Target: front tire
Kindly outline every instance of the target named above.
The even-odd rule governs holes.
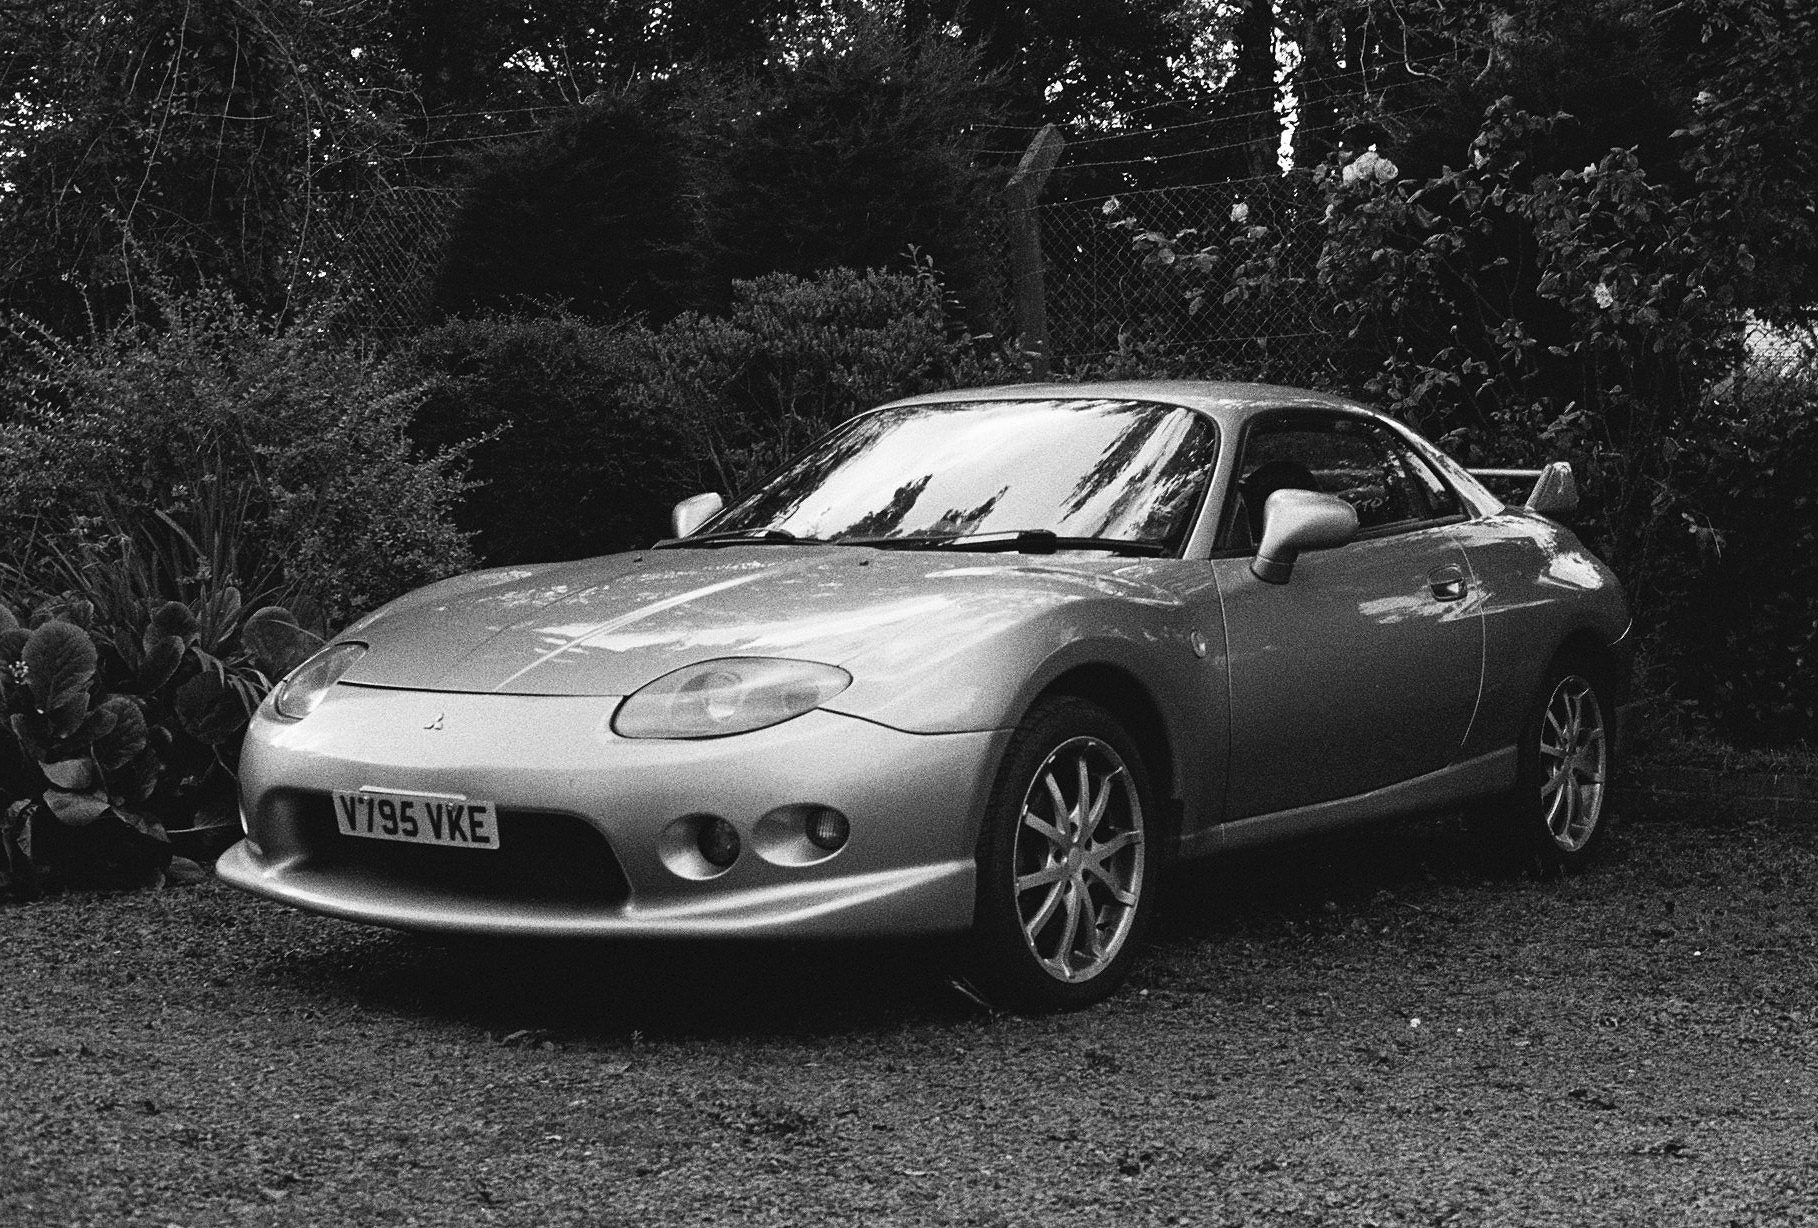
[[[1504,806],[1512,837],[1537,858],[1544,872],[1577,872],[1594,856],[1608,828],[1607,800],[1613,763],[1609,717],[1614,711],[1605,674],[1587,662],[1564,656],[1552,664],[1527,720],[1518,749],[1519,778]]]
[[[1038,703],[1013,736],[991,796],[979,844],[978,897],[968,959],[974,984],[992,1005],[1027,1012],[1076,1009],[1106,998],[1125,979],[1141,945],[1153,908],[1156,850],[1152,848],[1151,791],[1140,751],[1116,719],[1098,705],[1063,696]]]

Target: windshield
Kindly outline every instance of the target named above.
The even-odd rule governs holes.
[[[947,539],[982,534],[1044,532],[1066,539],[1103,539],[1172,548],[1184,537],[1216,456],[1216,431],[1209,421],[1184,408],[1121,400],[1049,399],[935,404],[884,409],[856,419],[834,432],[711,523],[711,533],[781,531],[798,539],[847,540]]]

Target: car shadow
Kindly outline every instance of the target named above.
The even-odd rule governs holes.
[[[1388,899],[1413,900],[1438,889],[1492,879],[1515,879],[1533,869],[1505,848],[1493,846],[1455,815],[1406,818],[1367,828],[1301,838],[1262,848],[1231,851],[1216,858],[1175,866],[1166,879],[1154,939],[1185,942],[1265,935],[1318,922],[1336,913],[1354,916]]]
[[[626,1040],[647,1037],[817,1036],[899,1029],[907,1023],[956,1024],[981,1009],[949,977],[951,942],[572,942],[435,938],[385,933],[370,935],[354,957],[345,949],[303,953],[290,959],[286,972],[367,1007],[463,1022],[511,1043]]]
[[[441,1019],[478,1028],[507,1043],[621,1042],[632,1039],[847,1035],[917,1026],[952,1026],[991,1017],[992,1012],[954,972],[953,941],[600,943],[430,938],[378,931],[339,929],[329,942],[291,953],[274,973],[368,1008]],[[1292,934],[1308,937],[1391,902],[1420,908],[1423,897],[1520,869],[1487,860],[1481,844],[1454,818],[1425,818],[1241,852],[1175,868],[1168,874],[1150,941],[1153,950],[1133,977],[1139,990],[1168,957],[1201,955],[1209,944]]]

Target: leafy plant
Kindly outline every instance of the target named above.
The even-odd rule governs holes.
[[[150,608],[133,641],[119,635],[98,642],[84,623],[96,614],[93,603],[74,597],[46,605],[28,631],[5,606],[0,606],[0,711],[5,717],[0,758],[0,838],[18,886],[30,890],[47,870],[74,884],[119,885],[161,881],[171,864],[173,836],[190,838],[191,850],[199,852],[232,823],[238,739],[267,689],[321,643],[280,607],[266,607],[241,619],[237,591],[227,587],[201,614],[174,600]],[[229,640],[202,644],[210,625],[235,627]]]
[[[464,488],[464,454],[458,446],[422,454],[407,433],[427,390],[410,364],[336,335],[326,314],[276,323],[262,319],[222,292],[160,299],[158,325],[132,324],[80,343],[59,340],[21,323],[0,337],[0,564],[9,565],[15,587],[54,591],[85,544],[99,537],[133,536],[147,567],[175,553],[177,570],[236,585],[254,602],[274,601],[338,624],[414,586],[465,568],[472,560],[451,513]]]
[[[405,350],[428,389],[411,431],[421,447],[434,451],[464,446],[473,483],[454,512],[483,561],[499,564],[574,558],[624,548],[661,536],[670,503],[689,492],[679,474],[683,450],[668,419],[635,395],[648,364],[654,333],[641,323],[601,324],[563,310],[531,313],[493,313],[450,319],[411,338]]]

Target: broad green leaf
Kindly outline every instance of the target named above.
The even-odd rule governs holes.
[[[147,722],[138,704],[126,696],[111,696],[100,705],[96,712],[106,711],[113,715],[115,724],[106,732],[96,738],[92,753],[105,770],[113,771],[125,765],[145,748],[147,740]]]
[[[21,657],[27,671],[26,682],[38,707],[43,711],[66,710],[75,697],[85,695],[97,664],[96,648],[87,633],[69,622],[54,619],[37,628],[25,645]]]
[[[10,727],[21,745],[33,759],[41,760],[47,755],[49,748],[57,739],[46,717],[36,712],[27,712],[13,715],[10,719]]]
[[[86,826],[101,818],[113,809],[106,796],[87,792],[69,792],[54,788],[45,790],[44,802],[60,821],[72,827]]]
[[[95,741],[105,736],[112,730],[118,718],[117,712],[104,708],[97,708],[80,714],[73,728],[62,722],[68,719],[53,714],[52,722],[59,732],[60,741],[49,749],[46,757],[52,759],[72,758],[89,752]]]
[[[127,768],[129,788],[124,787],[117,775],[115,782],[117,788],[122,788],[128,798],[142,800],[149,797],[156,790],[162,775],[163,766],[159,755],[148,746],[134,757]],[[168,741],[168,731],[155,726],[152,732],[165,734]]]
[[[60,790],[76,792],[92,790],[98,782],[98,771],[92,757],[84,756],[47,762],[40,765],[45,777]]]
[[[0,631],[0,668],[10,667],[20,660],[25,646],[30,637],[30,633],[22,628],[16,626]]]
[[[239,694],[214,672],[204,672],[184,683],[174,695],[174,705],[179,722],[185,731],[199,741],[212,745],[227,741],[247,723],[252,711]]]
[[[184,641],[176,636],[152,638],[148,631],[145,654],[136,679],[137,689],[145,694],[156,691],[167,683],[181,661],[185,650]]]
[[[169,839],[164,827],[156,820],[137,812],[122,808],[115,808],[114,813],[127,825],[147,836],[162,843],[168,843]]]
[[[199,632],[199,624],[196,617],[185,603],[174,601],[163,603],[153,614],[144,632],[144,648],[149,654],[154,640],[166,637],[174,637],[181,641],[191,640]]]
[[[266,606],[253,613],[247,620],[242,631],[242,640],[257,665],[269,678],[276,679],[286,675],[322,645],[322,639],[299,626],[289,611],[277,606]]]
[[[47,710],[45,715],[55,736],[60,740],[66,740],[72,737],[89,714],[88,697],[87,692],[78,692],[67,697],[63,703]]]

